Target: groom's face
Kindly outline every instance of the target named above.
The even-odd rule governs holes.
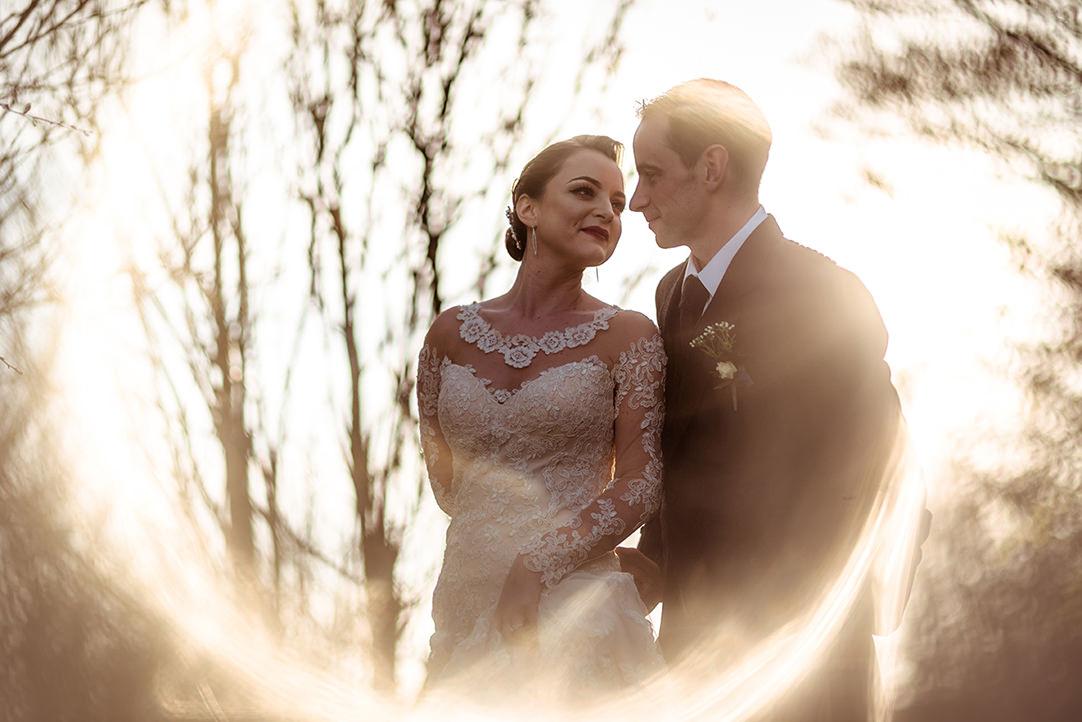
[[[694,244],[696,229],[704,214],[703,201],[705,196],[695,168],[686,166],[681,158],[668,144],[669,120],[663,116],[642,120],[634,136],[633,145],[638,181],[629,203],[630,210],[642,213],[654,234],[659,247],[666,248]]]

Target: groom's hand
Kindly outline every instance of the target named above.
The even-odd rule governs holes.
[[[657,564],[636,548],[618,546],[615,550],[619,559],[622,570],[632,576],[641,599],[646,607],[648,613],[653,610],[662,598],[661,569]]]

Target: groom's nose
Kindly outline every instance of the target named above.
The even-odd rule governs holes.
[[[629,201],[628,207],[631,211],[642,212],[647,205],[648,201],[646,194],[643,189],[641,181],[636,183],[635,190]]]

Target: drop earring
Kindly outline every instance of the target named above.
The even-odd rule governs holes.
[[[599,267],[595,265],[595,282],[599,282]]]
[[[536,228],[531,226],[530,228],[530,232],[532,235],[532,239],[533,253],[535,257],[538,255],[538,244],[537,237]]]

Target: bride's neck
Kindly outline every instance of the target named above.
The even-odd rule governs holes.
[[[575,310],[580,308],[586,296],[581,284],[582,272],[557,275],[537,272],[522,265],[513,285],[505,297],[508,302],[513,308],[527,317],[536,319],[551,314]]]

